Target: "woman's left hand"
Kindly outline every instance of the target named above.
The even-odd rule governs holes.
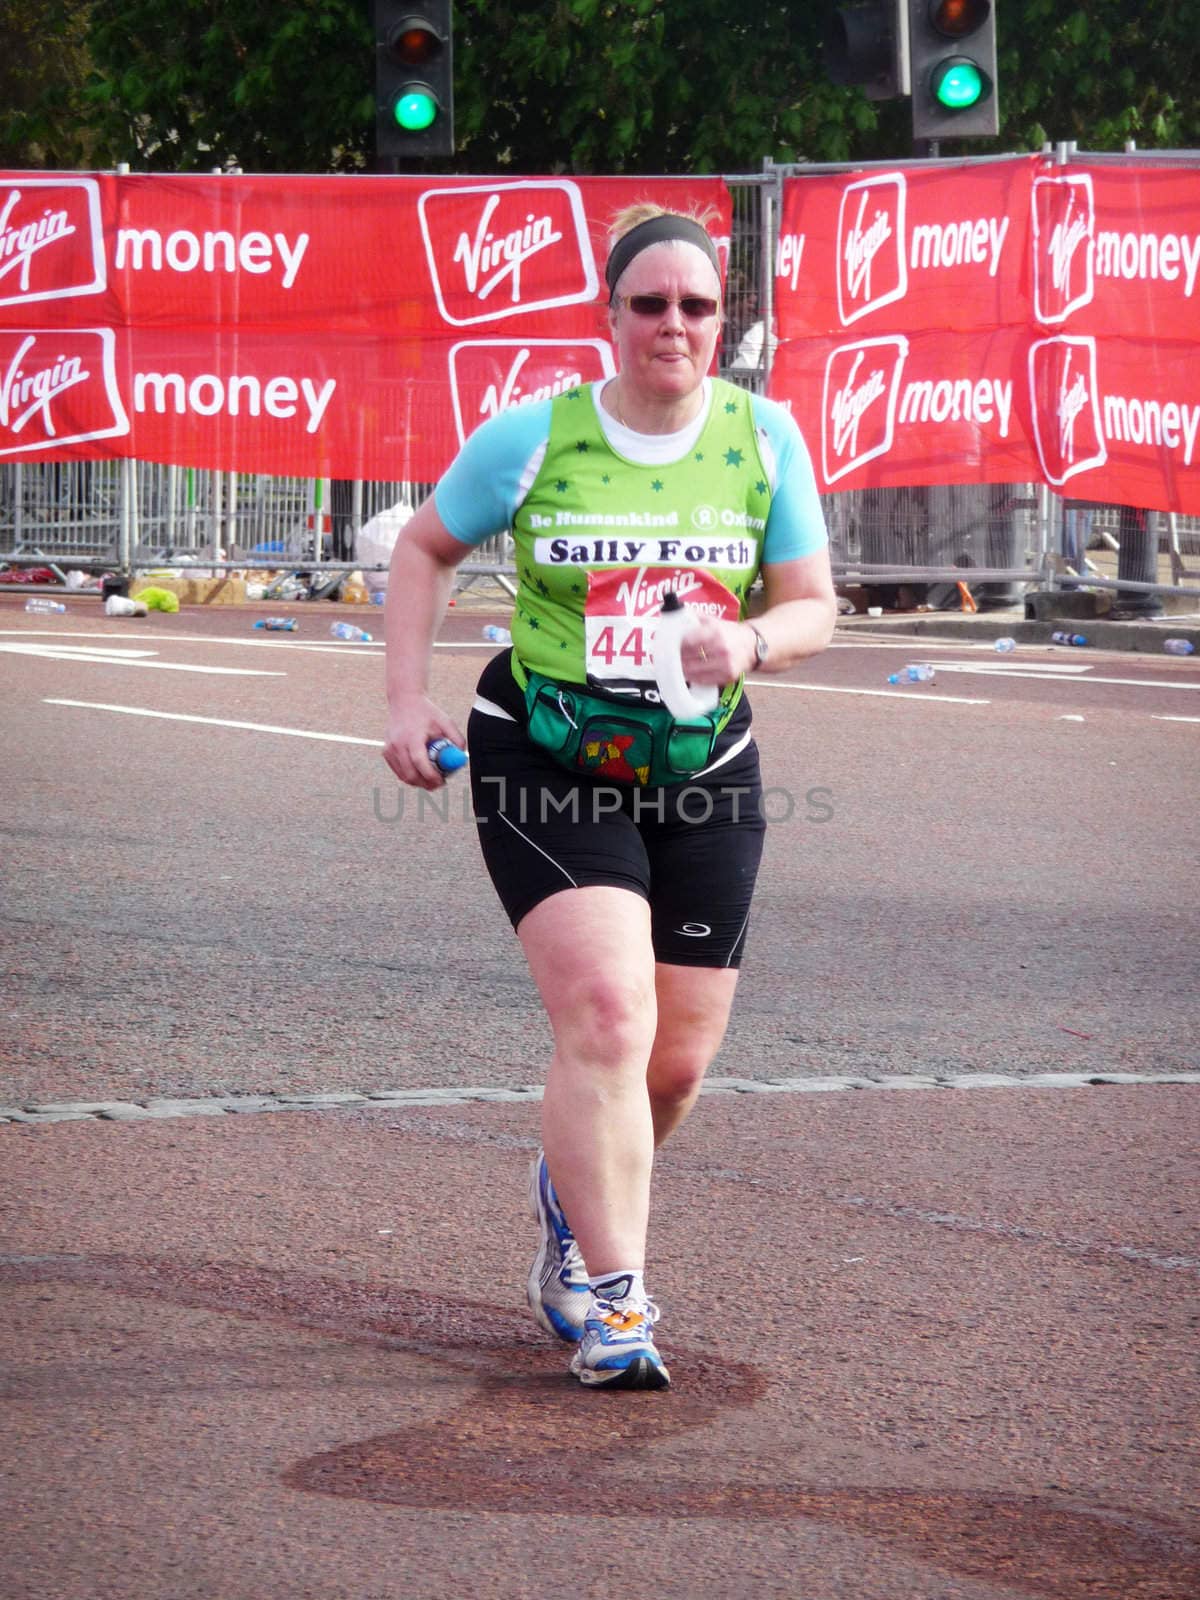
[[[751,670],[757,660],[756,641],[753,629],[746,622],[735,622],[699,615],[683,637],[680,653],[681,666],[685,679],[692,684],[709,684],[725,686]]]

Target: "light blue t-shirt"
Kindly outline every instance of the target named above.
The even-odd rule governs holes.
[[[474,546],[509,529],[538,472],[549,439],[551,399],[514,406],[483,423],[470,435],[437,486],[435,497],[438,512],[449,533],[467,545]],[[772,495],[763,544],[763,564],[778,564],[815,553],[826,546],[828,537],[809,453],[797,424],[784,406],[755,395],[748,396]],[[706,384],[706,402],[696,420],[677,435],[643,436],[621,426],[597,404],[596,409],[606,435],[626,458],[666,464],[685,456],[706,421],[712,386]]]

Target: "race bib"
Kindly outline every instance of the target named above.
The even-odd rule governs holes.
[[[736,621],[740,618],[740,602],[715,576],[703,570],[661,567],[635,569],[609,569],[589,572],[584,621],[587,681],[612,692],[628,692],[633,696],[655,701],[654,636],[665,593],[672,590],[689,610],[723,620]]]

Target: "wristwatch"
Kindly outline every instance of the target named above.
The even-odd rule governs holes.
[[[757,671],[767,659],[769,647],[766,640],[753,623],[747,623],[755,637],[755,659],[750,669],[751,673]]]

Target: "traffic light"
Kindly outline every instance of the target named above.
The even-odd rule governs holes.
[[[910,0],[909,31],[913,138],[932,140],[994,136],[999,132],[995,20],[993,0]]]
[[[454,152],[453,113],[453,54],[451,0],[426,0],[417,11],[411,1],[375,0],[376,82],[376,156],[402,160],[427,157],[450,158]]]
[[[868,99],[889,100],[909,93],[907,34],[909,0],[872,0],[872,3],[861,3],[838,7],[830,16],[825,35],[825,64],[828,75],[834,83],[861,88]]]

